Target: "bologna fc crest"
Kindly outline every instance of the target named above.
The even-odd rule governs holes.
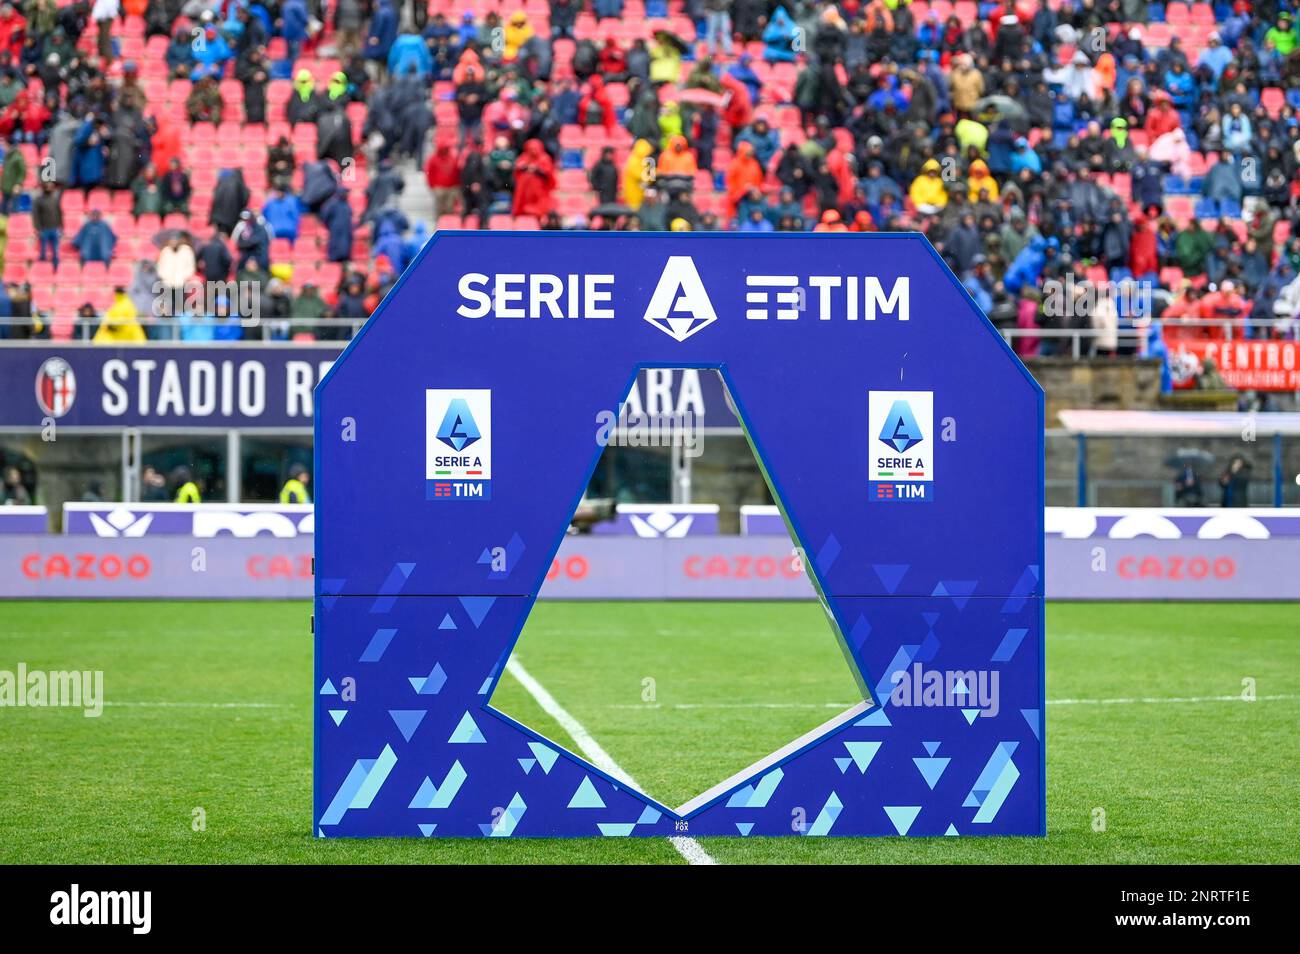
[[[36,399],[43,413],[56,418],[63,417],[71,408],[75,400],[76,388],[75,374],[66,360],[58,357],[51,357],[42,364],[36,375],[35,388]]]

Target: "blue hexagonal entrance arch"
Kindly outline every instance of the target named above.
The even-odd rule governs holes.
[[[914,235],[493,233],[437,233],[317,390],[314,822],[319,836],[967,835],[1045,833],[1043,690],[1043,399],[1039,388],[922,237]],[[642,367],[718,368],[795,537],[865,695],[864,703],[677,810],[659,804],[487,705],[600,453],[601,415]]]

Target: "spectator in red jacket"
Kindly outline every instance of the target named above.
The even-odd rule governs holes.
[[[1138,213],[1134,215],[1133,228],[1130,238],[1129,266],[1135,278],[1140,281],[1146,280],[1153,282],[1157,280],[1159,268],[1156,236],[1149,226],[1149,222],[1145,215]]]
[[[16,11],[13,5],[9,3],[5,3],[0,6],[0,52],[6,52],[13,60],[19,57],[26,29],[26,22],[22,15]]]
[[[627,71],[627,62],[626,55],[613,37],[608,37],[599,53],[598,68],[606,81],[620,81],[625,78]]]
[[[1149,140],[1153,142],[1162,135],[1181,127],[1181,119],[1178,113],[1174,108],[1168,95],[1159,91],[1155,96],[1155,101],[1148,115],[1144,128]]]
[[[434,196],[435,212],[438,216],[453,214],[456,210],[461,183],[460,166],[452,144],[444,139],[438,143],[425,165],[426,181]]]
[[[516,161],[514,171],[514,190],[512,214],[516,216],[525,215],[541,218],[552,210],[554,202],[553,193],[556,186],[556,179],[553,161],[538,140],[530,139],[525,143],[523,151]]]
[[[615,126],[615,110],[604,80],[600,74],[593,74],[583,86],[578,108],[578,120],[580,125],[585,127],[598,121],[608,133],[612,133]]]

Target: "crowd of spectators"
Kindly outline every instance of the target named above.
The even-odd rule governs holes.
[[[46,300],[72,259],[112,299],[84,303],[102,341],[158,336],[202,340],[247,336],[300,337],[347,335],[323,318],[364,319],[437,226],[622,230],[923,231],[979,305],[1026,356],[1062,352],[1072,331],[1092,353],[1146,352],[1160,335],[1203,337],[1296,337],[1299,299],[1300,36],[1286,0],[1159,4],[1140,0],[1022,0],[1009,4],[912,0],[539,0],[395,5],[391,0],[98,0],[0,7],[0,134],[7,142],[0,187],[9,245],[0,315],[48,315],[56,332],[60,302]],[[403,170],[422,167],[430,196],[405,195]],[[235,280],[239,293],[225,296],[192,286]],[[133,221],[130,252],[121,251],[121,224]],[[77,228],[66,227],[72,197],[77,196]],[[162,54],[141,64],[126,48]],[[232,136],[236,163],[220,160]]]

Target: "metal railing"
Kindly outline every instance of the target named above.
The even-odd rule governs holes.
[[[1084,328],[1072,329],[1025,328],[1011,327],[998,329],[1007,343],[1013,347],[1017,338],[1030,338],[1058,340],[1070,339],[1070,357],[1081,360],[1090,350],[1091,342],[1098,337],[1114,338],[1122,350],[1139,352],[1149,333],[1149,318],[1136,325],[1130,323],[1109,329]],[[1168,341],[1176,343],[1177,339],[1167,336],[1170,329],[1219,329],[1222,333],[1217,340],[1236,341],[1295,340],[1300,324],[1294,319],[1192,319],[1171,318],[1160,319]],[[1188,336],[1188,340],[1197,340],[1200,334]]]
[[[351,339],[367,319],[350,318],[223,319],[212,317],[196,317],[181,321],[150,316],[133,320],[144,329],[149,343],[182,343],[209,344],[214,339],[208,338],[188,342],[184,335],[187,330],[204,329],[240,329],[240,340],[273,344],[282,343],[292,344],[295,329],[310,329],[314,338],[316,331],[325,330],[340,336],[337,340]],[[60,337],[53,340],[90,342],[103,321],[102,317],[86,318],[78,316],[71,318],[0,318],[0,346],[10,340],[28,340],[49,341],[51,329],[72,327],[72,337]],[[4,334],[4,329],[29,329],[33,334],[24,338]],[[228,340],[219,339],[221,344],[232,343]],[[44,337],[33,338],[37,332]]]

